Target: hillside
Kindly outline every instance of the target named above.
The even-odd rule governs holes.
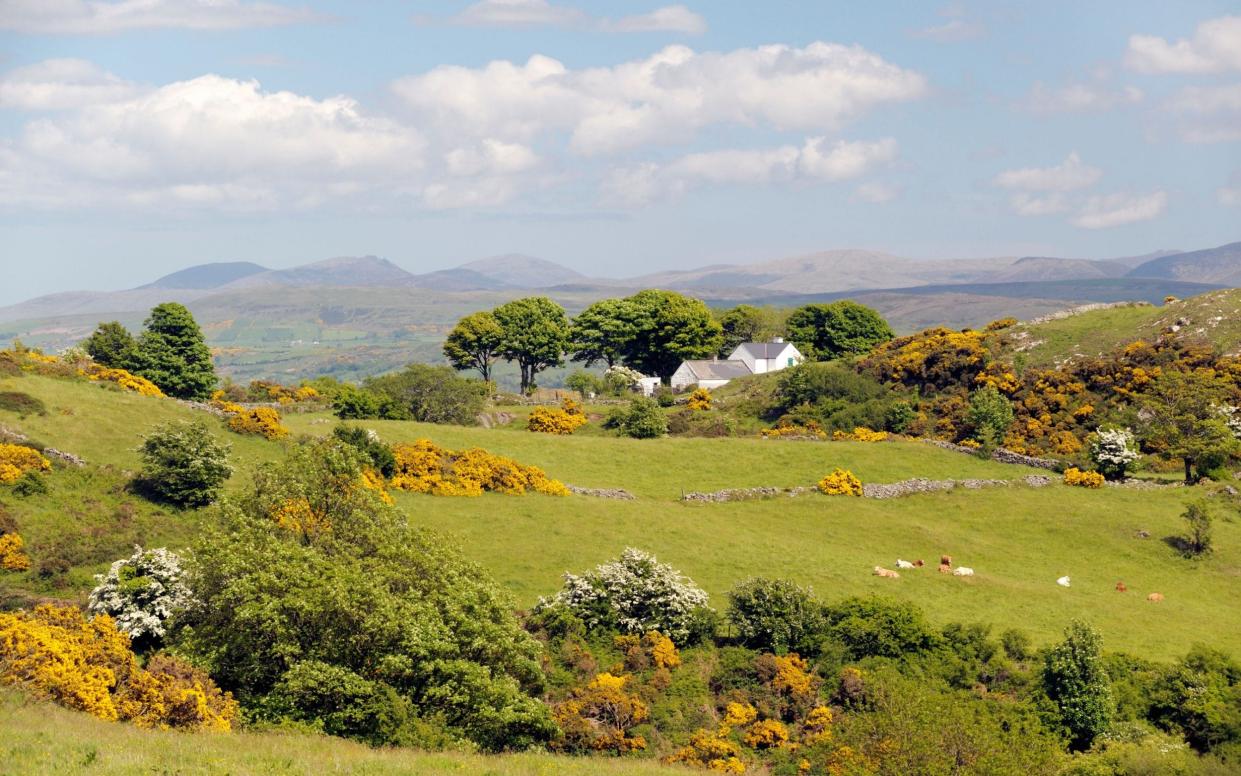
[[[498,256],[472,261],[462,265],[458,269],[479,274],[492,281],[516,288],[541,288],[588,280],[585,275],[560,264],[535,257],[519,254],[506,254]]]
[[[174,289],[206,289],[217,288],[245,277],[270,271],[266,267],[250,262],[219,262],[190,267],[161,277],[144,288]]]
[[[1133,268],[1130,272],[1130,276],[1174,279],[1195,282],[1212,283],[1229,286],[1241,285],[1241,241],[1214,248],[1159,257]]]

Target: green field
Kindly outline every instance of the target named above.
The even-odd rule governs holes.
[[[451,448],[478,446],[542,467],[552,476],[577,486],[627,489],[638,498],[630,502],[583,497],[499,496],[460,500],[398,493],[398,502],[416,522],[450,533],[526,607],[557,590],[561,573],[585,570],[635,545],[682,569],[709,592],[720,609],[732,584],[751,575],[790,578],[811,586],[827,601],[854,594],[881,593],[914,601],[936,622],[975,621],[1025,629],[1040,643],[1050,642],[1074,616],[1090,620],[1102,630],[1108,647],[1162,660],[1182,654],[1196,641],[1241,654],[1241,615],[1231,603],[1241,596],[1241,529],[1235,521],[1217,521],[1215,555],[1204,561],[1185,561],[1160,539],[1181,531],[1179,515],[1191,493],[1182,488],[1081,490],[1057,484],[1037,490],[1024,485],[913,496],[885,501],[813,495],[727,504],[685,504],[679,498],[685,491],[757,486],[808,486],[836,466],[847,467],[867,482],[890,482],[912,477],[1017,479],[1035,471],[981,460],[920,443],[795,442],[740,438],[633,440],[593,434],[554,438],[506,426],[491,430],[389,421],[366,422],[390,443],[425,437]],[[35,439],[105,466],[54,472],[52,495],[5,499],[38,561],[40,550],[70,544],[71,570],[49,577],[32,572],[0,576],[0,600],[44,596],[82,598],[95,574],[135,543],[181,547],[190,542],[203,514],[162,510],[123,490],[124,472],[138,466],[135,448],[151,424],[173,418],[203,418],[231,443],[239,471],[229,486],[240,487],[249,464],[282,456],[283,444],[228,433],[220,420],[165,399],[149,399],[88,384],[29,376],[0,380],[0,390],[22,390],[45,400],[49,413],[22,419],[0,410],[0,423],[19,428]],[[952,578],[925,568],[888,581],[871,575],[872,566],[922,558],[933,564],[942,553],[977,570],[973,579]],[[285,418],[295,433],[325,435],[336,420],[325,414],[300,414]],[[1167,597],[1161,605],[1146,602],[1146,593],[1158,591]],[[1054,584],[1065,573],[1074,579],[1070,590]],[[1131,592],[1116,593],[1115,582],[1123,580]]]

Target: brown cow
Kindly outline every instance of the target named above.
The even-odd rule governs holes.
[[[1147,600],[1150,602],[1160,602],[1164,600],[1163,594],[1155,592],[1148,595]]]
[[[924,566],[925,564],[923,560],[919,559],[914,562],[914,566],[920,568]]]
[[[873,572],[876,575],[885,578],[891,578],[895,579],[900,577],[898,572],[877,566],[875,566]]]
[[[1128,589],[1126,585],[1122,581],[1118,581],[1115,588],[1117,592],[1126,592]]]

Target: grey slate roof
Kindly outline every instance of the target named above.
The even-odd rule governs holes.
[[[691,360],[684,362],[697,379],[717,379],[730,380],[752,374],[750,367],[742,360]]]
[[[754,342],[747,342],[739,344],[738,348],[747,351],[754,359],[771,359],[779,357],[780,353],[790,344],[786,342],[766,342],[762,343]]]

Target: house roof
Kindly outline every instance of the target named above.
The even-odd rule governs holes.
[[[744,342],[737,346],[738,350],[745,349],[753,358],[760,359],[767,359],[778,358],[783,351],[792,344],[785,342]]]
[[[742,360],[692,360],[683,362],[698,379],[718,379],[729,380],[752,374],[750,367]]]

